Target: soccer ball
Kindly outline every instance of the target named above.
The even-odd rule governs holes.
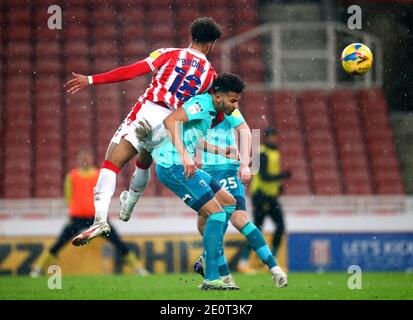
[[[373,55],[369,48],[365,45],[361,43],[353,43],[349,45],[342,51],[341,58],[342,67],[347,73],[355,75],[362,75],[371,69],[373,61]]]

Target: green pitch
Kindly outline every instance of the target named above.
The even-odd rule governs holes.
[[[269,274],[260,274],[252,276],[233,274],[237,283],[241,287],[241,291],[201,291],[197,287],[201,282],[201,277],[195,274],[159,274],[143,277],[131,275],[97,276],[63,276],[61,290],[49,290],[48,285],[48,277],[33,278],[20,276],[0,276],[0,300],[11,299],[54,299],[72,299],[79,300],[104,299],[167,300],[194,299],[201,300],[216,299],[233,300],[237,299],[245,300],[320,299],[352,299],[356,300],[391,299],[413,299],[413,273],[362,273],[362,290],[348,290],[347,283],[350,275],[344,272],[338,273],[312,274],[308,273],[289,273],[289,287],[281,289],[275,288]]]

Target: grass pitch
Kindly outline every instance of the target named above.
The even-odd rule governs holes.
[[[319,274],[307,273],[289,273],[289,287],[281,289],[275,288],[269,274],[259,274],[253,276],[233,273],[237,284],[241,287],[241,291],[202,291],[196,287],[202,282],[201,277],[195,274],[158,274],[142,277],[135,275],[89,276],[63,276],[61,290],[49,290],[47,276],[34,279],[22,276],[0,276],[0,300],[59,300],[63,299],[78,300],[118,300],[211,300],[305,300],[309,299],[320,300],[398,300],[413,299],[413,273],[362,273],[362,290],[350,290],[346,284],[351,275],[344,272]]]

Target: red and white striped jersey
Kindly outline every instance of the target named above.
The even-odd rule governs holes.
[[[204,54],[191,48],[166,48],[153,51],[145,60],[149,65],[152,71],[156,71],[149,86],[146,90],[144,94],[140,96],[139,101],[143,103],[147,100],[157,103],[162,103],[173,109],[179,108],[185,102],[195,95],[203,93],[209,90],[213,81],[218,76]]]

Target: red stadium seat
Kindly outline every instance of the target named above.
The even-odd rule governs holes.
[[[129,41],[123,44],[123,55],[129,57],[133,57],[133,62],[143,59],[147,57],[151,51],[151,49],[149,49],[148,44],[143,40],[138,40],[134,41]]]
[[[303,117],[303,123],[307,144],[307,150],[311,164],[314,192],[320,195],[341,194],[342,190],[339,167],[337,160],[337,152],[332,124],[327,106],[328,102],[323,92],[319,91],[306,91],[298,94],[298,101]]]
[[[37,58],[38,57],[51,57],[58,58],[61,53],[61,49],[59,41],[55,41],[43,40],[39,39],[36,44],[35,50]]]
[[[266,127],[272,125],[272,116],[270,111],[269,102],[270,104],[269,98],[266,94],[262,93],[247,92],[244,93],[241,102],[241,110],[245,118],[251,129],[258,129],[262,130]]]
[[[280,150],[283,156],[284,161],[286,157],[287,158],[296,159],[304,158],[305,156],[304,149],[303,147],[299,145],[294,147],[289,147],[289,145],[285,144],[287,145],[280,144]]]
[[[377,193],[383,195],[395,195],[404,194],[404,188],[402,184],[401,180],[398,179],[390,182],[386,181],[381,183],[376,183],[377,187]]]
[[[315,194],[320,195],[338,195],[342,194],[339,181],[334,178],[326,180],[318,180],[315,182],[314,191],[315,189]]]
[[[178,27],[178,32],[184,36],[189,33],[189,26],[191,22],[200,16],[200,12],[198,8],[196,7],[188,7],[184,9],[186,10],[178,10],[177,13],[176,20]],[[197,2],[194,2],[194,5],[197,6]],[[175,5],[179,7],[180,6],[175,4]]]
[[[65,44],[64,50],[68,57],[69,58],[65,59],[65,64],[69,59],[69,61],[75,58],[72,57],[74,56],[80,56],[84,59],[86,59],[88,54],[89,54],[89,48],[88,44],[85,40],[81,39],[72,39],[66,41]]]
[[[118,17],[117,16],[116,10],[117,9],[112,6],[106,6],[108,7],[103,7],[97,8],[93,10],[93,18],[95,22],[98,25],[104,24],[108,24],[115,25]]]
[[[88,58],[83,56],[82,57],[78,56],[72,56],[65,60],[64,71],[68,78],[66,80],[70,80],[72,76],[72,72],[74,72],[82,74],[89,74],[89,70],[90,66]]]
[[[150,33],[152,29],[158,25],[165,25],[169,27],[171,27],[171,29],[175,28],[175,16],[173,11],[168,7],[151,7],[147,13],[147,14],[150,18],[150,24],[151,24],[149,29]]]
[[[31,33],[30,24],[26,24],[28,25],[9,25],[8,31],[7,31],[9,39],[11,39],[14,41],[29,41],[31,37]]]
[[[377,193],[382,194],[398,194],[403,193],[403,186],[400,174],[400,170],[396,156],[392,131],[390,127],[387,111],[387,104],[382,89],[372,89],[370,90],[363,90],[359,92],[360,107],[362,116],[362,121],[364,129],[366,133],[366,139],[368,144],[367,148],[371,159],[371,169],[376,186]]]
[[[75,22],[69,23],[68,22],[67,27],[65,27],[65,35],[68,40],[84,40],[88,38],[89,34],[89,32],[85,21],[79,22],[73,21]]]
[[[13,57],[8,60],[7,69],[7,70],[9,74],[20,75],[24,75],[31,74],[33,66],[30,60],[26,58],[20,57]]]
[[[311,194],[310,187],[308,184],[309,183],[295,183],[288,181],[287,181],[283,184],[284,188],[284,192],[283,194],[288,196],[307,195]]]
[[[251,26],[254,27],[258,24],[258,16],[256,12],[255,11],[247,10],[236,10],[234,13],[234,17],[235,21],[238,21]]]
[[[371,195],[373,194],[372,185],[365,181],[353,180],[350,181],[346,180],[345,183],[345,194],[352,195]]]
[[[29,174],[11,175],[6,172],[4,179],[4,198],[18,198],[22,199],[31,197],[31,180]]]
[[[32,48],[29,41],[25,41],[13,40],[13,45],[8,47],[8,57],[13,58],[21,57],[25,58],[29,58],[31,54],[32,50]]]
[[[79,6],[75,6],[75,5],[71,3],[71,5],[66,7],[64,11],[64,18],[66,23],[67,21],[67,26],[86,26],[88,19],[90,18],[87,10],[85,10],[86,6],[87,5],[83,4]]]
[[[369,114],[380,113],[387,113],[387,105],[382,89],[370,89],[368,90],[361,90],[359,93],[359,98],[361,106],[361,110],[365,115]]]
[[[125,40],[129,38],[127,37],[132,37],[128,39],[135,39],[132,36],[134,35],[129,32],[133,32],[135,30],[140,30],[145,31],[145,15],[146,13],[143,7],[138,8],[140,9],[135,9],[123,10],[122,13],[122,19],[121,19],[123,27],[123,31],[121,34]],[[140,38],[136,38],[137,41]]]
[[[94,28],[89,29],[89,36],[93,37],[96,40],[101,39],[105,39],[115,41],[118,37],[119,36],[117,28],[114,28],[113,25],[109,24],[99,24],[92,27]]]
[[[108,146],[112,137],[119,126],[121,122],[120,111],[120,101],[119,97],[118,90],[104,90],[103,89],[96,92],[96,131],[97,153],[99,159],[103,160]]]
[[[13,25],[27,25],[29,24],[31,20],[31,16],[30,7],[26,5],[27,6],[22,6],[16,7],[14,6],[10,7],[10,11],[8,13],[9,20],[10,22],[9,23]]]
[[[330,122],[329,118],[325,115],[318,113],[316,114],[308,114],[304,116],[305,120],[305,126],[307,130],[329,130],[330,126]]]
[[[173,39],[175,35],[174,33],[173,26],[165,22],[164,23],[156,25],[153,26],[148,33],[150,42],[155,43],[159,41],[165,41]],[[171,45],[172,48],[175,45]]]
[[[96,56],[98,61],[102,57],[108,58],[113,57],[117,57],[118,52],[119,50],[118,46],[119,46],[117,42],[113,40],[103,39],[100,39],[96,40],[94,45],[91,49],[91,53],[95,56]]]
[[[92,74],[103,73],[119,67],[121,66],[116,56],[109,57],[111,56],[108,57],[100,57],[95,60],[95,66],[94,71],[92,68],[91,72]]]
[[[36,73],[40,73],[54,75],[59,75],[61,71],[62,65],[59,59],[53,59],[50,57],[46,57],[42,58],[39,58],[36,62],[35,67],[35,71]]]
[[[66,96],[66,125],[67,131],[66,135],[67,139],[67,145],[68,167],[75,167],[76,163],[76,156],[80,149],[92,146],[92,118],[91,99],[90,92],[84,90],[79,92],[75,95]]]

